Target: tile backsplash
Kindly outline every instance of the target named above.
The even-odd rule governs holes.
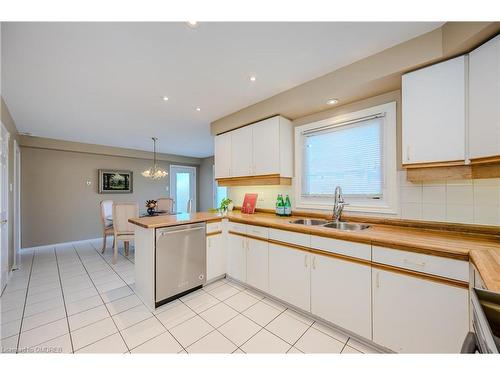
[[[400,208],[398,217],[405,219],[446,222],[492,225],[500,225],[500,178],[493,179],[443,180],[420,183],[413,183],[406,180],[406,171],[398,171],[400,188]],[[294,207],[292,186],[253,186],[248,187],[230,187],[229,195],[236,205],[240,206],[246,193],[259,193],[257,204],[257,208],[274,209],[276,197],[279,193],[284,194],[289,194]]]

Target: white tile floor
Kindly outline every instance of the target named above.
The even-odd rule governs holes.
[[[115,266],[111,262],[111,248],[103,255],[99,252],[100,241],[88,241],[22,251],[22,268],[14,273],[0,300],[1,316],[0,321],[1,353],[218,353],[366,353],[375,351],[338,331],[295,312],[275,301],[227,280],[220,280],[151,312],[134,293],[134,277],[133,248],[128,258],[121,253]]]

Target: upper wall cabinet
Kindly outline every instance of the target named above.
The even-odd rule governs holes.
[[[478,163],[492,161],[500,161],[500,35],[469,53],[469,150],[471,163]]]
[[[422,166],[449,165],[464,164],[466,159],[465,139],[466,129],[466,91],[467,65],[466,56],[462,56],[403,75],[402,80],[402,164],[410,168],[413,164],[417,167]]]
[[[215,137],[215,176],[220,186],[251,185],[290,184],[293,171],[293,129],[290,121],[280,116],[276,116],[220,135]]]

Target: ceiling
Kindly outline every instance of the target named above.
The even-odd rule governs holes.
[[[210,122],[276,94],[441,26],[438,22],[374,23],[199,23],[195,29],[184,23],[4,23],[2,27],[2,92],[19,132],[29,132],[36,136],[143,150],[151,150],[151,135],[159,138],[158,151],[166,153],[197,157],[213,155],[213,142],[210,133]],[[248,80],[251,75],[257,76],[255,83]]]

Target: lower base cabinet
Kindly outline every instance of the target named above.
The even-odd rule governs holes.
[[[226,263],[227,265],[226,254],[225,237],[221,234],[207,236],[206,252],[207,252],[206,260],[207,260],[206,280],[209,281],[215,278],[222,276],[226,273]]]
[[[269,263],[269,250],[267,241],[263,241],[255,239],[247,239],[247,246],[246,263],[247,267],[246,276],[247,284],[265,292],[268,292],[269,286],[269,271],[268,267]]]
[[[246,282],[246,238],[238,235],[228,234],[227,237],[227,275],[234,279],[247,283]]]
[[[269,246],[269,293],[288,303],[306,311],[310,311],[310,271],[311,255],[306,252],[283,246],[270,243]]]
[[[313,255],[311,275],[311,312],[319,317],[368,339],[372,340],[371,277],[371,266],[320,255]]]
[[[372,276],[373,302],[373,341],[396,352],[407,353],[459,353],[464,339],[469,329],[468,315],[468,289],[458,287],[389,271],[373,268]]]

